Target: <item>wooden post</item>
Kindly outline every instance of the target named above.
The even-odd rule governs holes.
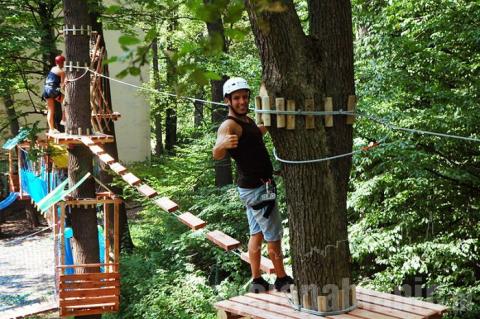
[[[302,298],[303,303],[302,301],[303,308],[308,309],[312,309],[312,302],[310,294],[310,291],[306,290],[303,295]]]
[[[53,221],[54,239],[54,262],[55,266],[58,266],[59,264],[58,251],[58,234],[59,230],[58,228],[59,226],[57,213],[56,215],[55,210],[56,205],[53,205],[53,208],[50,209],[53,210],[53,214],[52,217]]]
[[[350,303],[352,306],[357,304],[356,293],[356,286],[354,285],[352,285],[350,289],[350,291],[351,303]]]
[[[276,110],[279,111],[285,111],[285,99],[283,98],[276,98],[275,100]],[[285,122],[285,115],[283,115],[277,114],[276,120],[277,122],[277,128],[285,128],[286,123]]]
[[[114,261],[117,265],[115,267],[115,272],[119,271],[118,265],[119,261],[119,205],[117,201],[115,201],[114,206],[114,257]]]
[[[22,163],[21,158],[22,158],[21,154],[21,150],[17,145],[17,159],[19,183],[19,190],[20,198],[23,198],[23,190],[21,178],[21,171]]]
[[[290,130],[294,130],[295,128],[295,115],[287,115],[287,125],[286,129]],[[295,111],[295,101],[293,100],[287,100],[287,111]]]
[[[327,112],[332,112],[333,110],[333,99],[330,97],[326,97],[325,99],[324,110]],[[333,115],[325,115],[325,126],[328,127],[333,127],[334,124],[333,119]]]
[[[270,101],[270,97],[268,96],[263,96],[262,99],[262,110],[271,110]],[[271,126],[271,115],[269,114],[262,114],[262,119],[264,126],[269,127]]]
[[[354,112],[356,108],[357,99],[355,95],[349,95],[348,97],[347,110],[350,112]],[[355,116],[348,115],[346,120],[346,124],[352,125],[353,124],[355,120]]]
[[[318,307],[318,311],[322,312],[326,312],[327,310],[327,297],[325,296],[318,296],[317,299]]]
[[[110,263],[110,245],[109,234],[109,230],[110,224],[109,226],[108,205],[110,204],[104,203],[104,230],[105,250],[105,261],[103,261],[107,264]],[[110,266],[106,266],[106,272],[112,272],[112,267]]]
[[[295,285],[291,284],[293,285],[290,285],[291,294],[292,296],[292,300],[294,304],[295,305],[299,305],[299,297],[297,289],[296,289]]]
[[[315,127],[315,119],[313,115],[307,115],[305,118],[305,125],[306,129],[314,129]],[[311,99],[306,99],[305,102],[305,110],[308,111],[314,111],[314,100],[313,98]]]
[[[261,110],[262,108],[262,97],[258,96],[256,96],[255,99],[255,106],[256,110]],[[255,115],[256,123],[258,124],[262,123],[262,114],[256,112]]]
[[[59,225],[60,233],[61,244],[60,247],[61,251],[60,253],[61,257],[60,261],[61,265],[65,265],[65,202],[61,202],[60,205],[61,212],[60,215],[60,227]],[[63,274],[65,274],[65,268],[62,269]]]

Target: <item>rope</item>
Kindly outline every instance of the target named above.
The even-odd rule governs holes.
[[[208,104],[217,105],[227,107],[228,105],[224,103],[211,101],[202,99],[179,95],[151,88],[147,88],[136,85],[116,79],[102,74],[88,68],[89,67],[72,66],[72,68],[81,69],[85,69],[93,74],[118,83],[145,91],[153,93],[160,94],[181,99],[186,99],[195,102],[200,102]]]
[[[374,116],[358,111],[353,112],[341,110],[335,111],[305,111],[301,110],[293,111],[263,110],[257,110],[250,106],[249,109],[262,114],[308,115],[318,116],[333,115],[346,115],[355,116],[357,115],[378,123],[392,130],[404,131],[413,134],[428,135],[446,138],[450,138],[474,142],[480,142],[480,139],[450,134],[413,129],[401,127],[393,124],[384,119],[380,119]],[[88,68],[89,67],[72,66],[72,68],[80,69],[84,69],[85,73],[90,72],[96,75],[115,82],[141,90],[173,97],[180,99],[185,99],[190,101],[222,106],[227,107],[228,105],[224,103],[217,102],[185,96],[178,95],[150,88],[146,88],[116,79],[102,74]],[[308,160],[302,160],[296,161],[283,159],[277,156],[275,148],[273,151],[275,157],[277,161],[288,164],[303,164],[316,163],[351,156],[371,149],[363,147],[362,149],[343,154],[323,158]],[[374,146],[378,146],[379,142]]]
[[[76,78],[72,79],[68,79],[66,80],[66,84],[68,84],[70,82],[74,82],[84,77],[90,70],[87,68],[85,68],[85,72],[80,76]]]
[[[341,158],[355,155],[356,154],[368,151],[378,146],[379,146],[386,140],[387,136],[386,136],[377,142],[373,142],[366,146],[363,146],[361,149],[357,150],[347,153],[321,158],[309,160],[297,160],[299,161],[291,160],[286,160],[281,158],[277,155],[275,147],[273,150],[273,154],[276,160],[283,163],[288,164],[308,164],[321,162],[338,159]]]

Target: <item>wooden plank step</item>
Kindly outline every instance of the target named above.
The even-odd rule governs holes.
[[[75,289],[71,290],[69,289],[61,290],[59,293],[59,297],[62,299],[77,297],[87,298],[88,299],[87,297],[93,297],[97,298],[105,296],[117,296],[121,293],[119,288],[93,288],[91,289]]]
[[[266,301],[259,298],[255,298],[252,293],[251,295],[240,296],[234,297],[228,300],[245,305],[249,305],[258,309],[270,311],[282,315],[289,316],[286,318],[307,319],[317,319],[321,318],[336,319],[358,319],[358,317],[351,316],[346,314],[333,316],[321,317],[311,314],[304,312],[300,312],[296,310],[287,302],[285,297],[285,303],[281,304],[270,303]],[[257,294],[260,295],[269,295],[267,294]],[[255,313],[250,314],[254,315]]]
[[[389,308],[412,313],[427,317],[438,314],[438,312],[434,310],[412,305],[408,304],[402,303],[398,301],[389,300],[378,297],[365,295],[359,292],[357,288],[357,300],[367,303],[388,307]]]
[[[123,179],[129,184],[133,186],[135,186],[141,183],[141,181],[138,177],[131,173],[127,173],[123,175],[121,175],[122,179]]]
[[[95,144],[96,145],[93,145],[89,146],[89,148],[92,152],[93,153],[98,156],[99,155],[101,155],[105,153],[105,150],[99,146]]]
[[[90,147],[91,146],[95,145],[94,141],[91,138],[87,136],[81,136],[80,139],[85,145]]]
[[[168,212],[172,212],[177,210],[178,209],[178,205],[174,202],[170,200],[170,199],[166,197],[162,197],[162,198],[157,199],[154,201],[156,205],[160,207],[162,209]]]
[[[414,298],[409,298],[392,294],[381,292],[376,291],[369,289],[361,287],[357,287],[357,292],[367,295],[377,297],[388,300],[397,301],[403,303],[417,306],[425,308],[434,310],[440,313],[445,313],[448,309],[448,307],[441,305],[428,302],[419,300]]]
[[[59,304],[60,307],[91,308],[98,307],[102,307],[105,305],[113,305],[119,302],[119,295],[114,296],[103,296],[95,298],[91,297],[87,298],[74,298],[66,299],[60,297]]]
[[[181,222],[189,227],[193,230],[196,230],[205,227],[207,223],[201,219],[194,215],[189,212],[187,212],[178,216],[178,218]]]
[[[254,307],[234,302],[227,300],[225,300],[215,304],[215,307],[219,309],[225,310],[226,312],[248,317],[250,315],[255,314],[254,318],[267,319],[291,319],[292,317],[281,315],[277,314],[279,313],[272,312],[265,310],[261,310]]]
[[[273,263],[271,260],[263,256],[261,256],[260,267],[260,269],[264,272],[268,274],[272,274],[276,272],[275,271]],[[241,252],[241,259],[250,264],[249,254],[246,252]]]
[[[84,274],[62,275],[60,275],[60,282],[71,281],[91,281],[108,280],[112,280],[121,278],[119,273],[84,273]]]
[[[422,319],[426,317],[419,315],[406,312],[393,309],[386,307],[358,301],[358,307],[362,309],[368,310],[374,312],[389,315],[397,318],[408,319]]]
[[[357,308],[357,309],[354,310],[348,313],[349,315],[353,315],[357,317],[369,319],[398,319],[397,317],[387,316],[389,315],[380,314],[366,310]]]
[[[89,315],[102,314],[108,312],[115,312],[117,308],[116,305],[105,305],[105,306],[97,308],[89,309],[77,309],[61,308],[60,314],[62,317],[67,316],[84,316]]]
[[[121,163],[115,162],[111,164],[110,165],[110,169],[116,173],[120,175],[126,172],[127,170],[127,168],[120,164]]]
[[[109,165],[114,163],[115,161],[115,159],[107,153],[103,153],[105,154],[102,154],[98,156],[101,161],[107,164],[109,164]]]
[[[150,187],[150,186],[146,184],[142,184],[136,189],[141,193],[148,198],[150,198],[154,197],[158,195],[157,191]]]
[[[218,230],[215,230],[210,232],[206,235],[208,239],[220,247],[226,250],[227,251],[232,250],[240,246],[240,242],[237,240],[233,238]]]

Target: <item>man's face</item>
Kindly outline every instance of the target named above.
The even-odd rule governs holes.
[[[248,90],[243,89],[234,92],[230,95],[230,99],[225,99],[226,101],[236,114],[241,115],[246,115],[248,112],[249,98],[249,94],[250,94]]]

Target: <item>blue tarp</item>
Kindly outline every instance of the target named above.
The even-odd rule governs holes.
[[[27,138],[27,137],[30,132],[30,130],[25,128],[22,128],[16,136],[6,141],[4,145],[3,146],[2,145],[3,149],[10,150],[12,149],[18,144]]]
[[[8,197],[7,197],[3,200],[0,203],[0,211],[6,208],[12,204],[17,199],[18,195],[18,193],[13,192],[11,193],[10,193]]]

